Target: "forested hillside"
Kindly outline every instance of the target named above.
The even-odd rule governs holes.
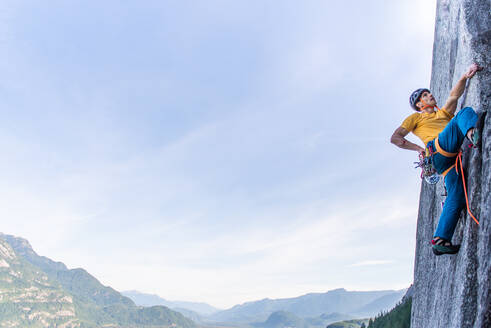
[[[0,234],[0,327],[62,327],[66,328],[75,327],[82,328],[111,327],[115,328],[134,327],[144,328],[148,327],[157,328],[171,327],[194,328],[195,324],[181,314],[163,306],[143,307],[136,306],[132,301],[110,287],[104,286],[95,278],[83,269],[70,270],[62,263],[54,261],[36,254],[26,239]]]

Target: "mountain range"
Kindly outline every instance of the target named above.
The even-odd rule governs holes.
[[[301,296],[293,298],[275,299],[266,299],[254,302],[250,302],[235,306],[230,309],[213,314],[208,319],[219,322],[246,322],[263,321],[267,319],[271,313],[278,311],[284,311],[292,313],[302,318],[311,318],[334,312],[348,314],[358,317],[375,315],[382,310],[390,309],[401,299],[406,290],[364,291],[348,291],[342,288],[329,291],[325,293],[311,293]]]
[[[196,307],[186,307],[185,302],[177,302],[181,307],[173,306],[169,303],[165,303],[175,310],[203,325],[228,325],[251,326],[263,328],[294,327],[324,327],[328,324],[343,320],[373,317],[382,311],[386,311],[394,307],[399,300],[404,296],[406,289],[402,290],[364,291],[348,291],[344,289],[337,289],[322,293],[312,293],[293,298],[275,299],[265,299],[237,305],[227,310],[217,311],[207,314],[199,311]],[[138,304],[153,305],[151,301],[160,302],[154,304],[163,304],[164,300],[156,295],[146,294],[134,291],[124,293]]]
[[[68,269],[64,264],[36,254],[27,240],[0,233],[0,327],[30,327],[91,328],[99,327],[116,328],[151,328],[177,327],[186,328],[195,328],[195,323],[181,314],[163,306],[144,307],[135,305],[133,301],[111,288],[103,285],[95,278],[83,269]]]
[[[188,310],[197,313],[197,314],[206,316],[221,311],[221,310],[210,305],[206,303],[200,302],[174,301],[170,301],[163,298],[155,294],[148,294],[144,293],[134,290],[130,291],[125,291],[121,292],[121,294],[133,300],[137,305],[144,306],[163,305],[169,308],[174,309],[178,309],[182,311]]]

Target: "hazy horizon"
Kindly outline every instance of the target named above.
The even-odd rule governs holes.
[[[144,295],[153,296],[160,298],[168,302],[179,302],[190,303],[205,304],[211,306],[219,311],[228,310],[238,305],[243,305],[252,302],[260,301],[265,299],[276,300],[294,298],[310,294],[321,294],[330,292],[338,290],[344,290],[348,292],[368,292],[391,291],[398,291],[407,290],[410,286],[400,289],[375,290],[348,290],[344,288],[337,288],[329,290],[323,292],[309,293],[298,295],[290,297],[280,298],[266,298],[245,302],[241,302],[233,305],[227,308],[219,308],[211,304],[204,302],[197,302],[186,300],[179,300],[175,299],[171,300],[154,293],[148,292],[150,293],[145,293],[138,290],[130,290],[118,291],[126,296],[126,294],[131,293],[136,293]]]

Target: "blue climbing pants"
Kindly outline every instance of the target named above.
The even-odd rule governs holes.
[[[451,240],[459,218],[461,210],[465,207],[465,196],[463,187],[462,178],[453,167],[447,174],[444,179],[447,192],[447,197],[435,232],[433,237],[439,237],[449,241]],[[468,130],[474,127],[477,121],[477,115],[471,107],[467,107],[460,110],[454,118],[450,121],[442,132],[438,136],[438,142],[442,149],[451,153],[457,153],[459,152]],[[433,164],[438,173],[442,173],[455,163],[455,157],[446,157],[439,153],[434,153],[432,157]],[[428,143],[427,147],[435,149],[434,140]]]

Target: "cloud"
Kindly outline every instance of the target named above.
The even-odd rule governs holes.
[[[363,261],[351,264],[350,266],[352,267],[371,266],[383,265],[390,264],[394,263],[394,261],[386,260],[366,260],[368,261]]]

